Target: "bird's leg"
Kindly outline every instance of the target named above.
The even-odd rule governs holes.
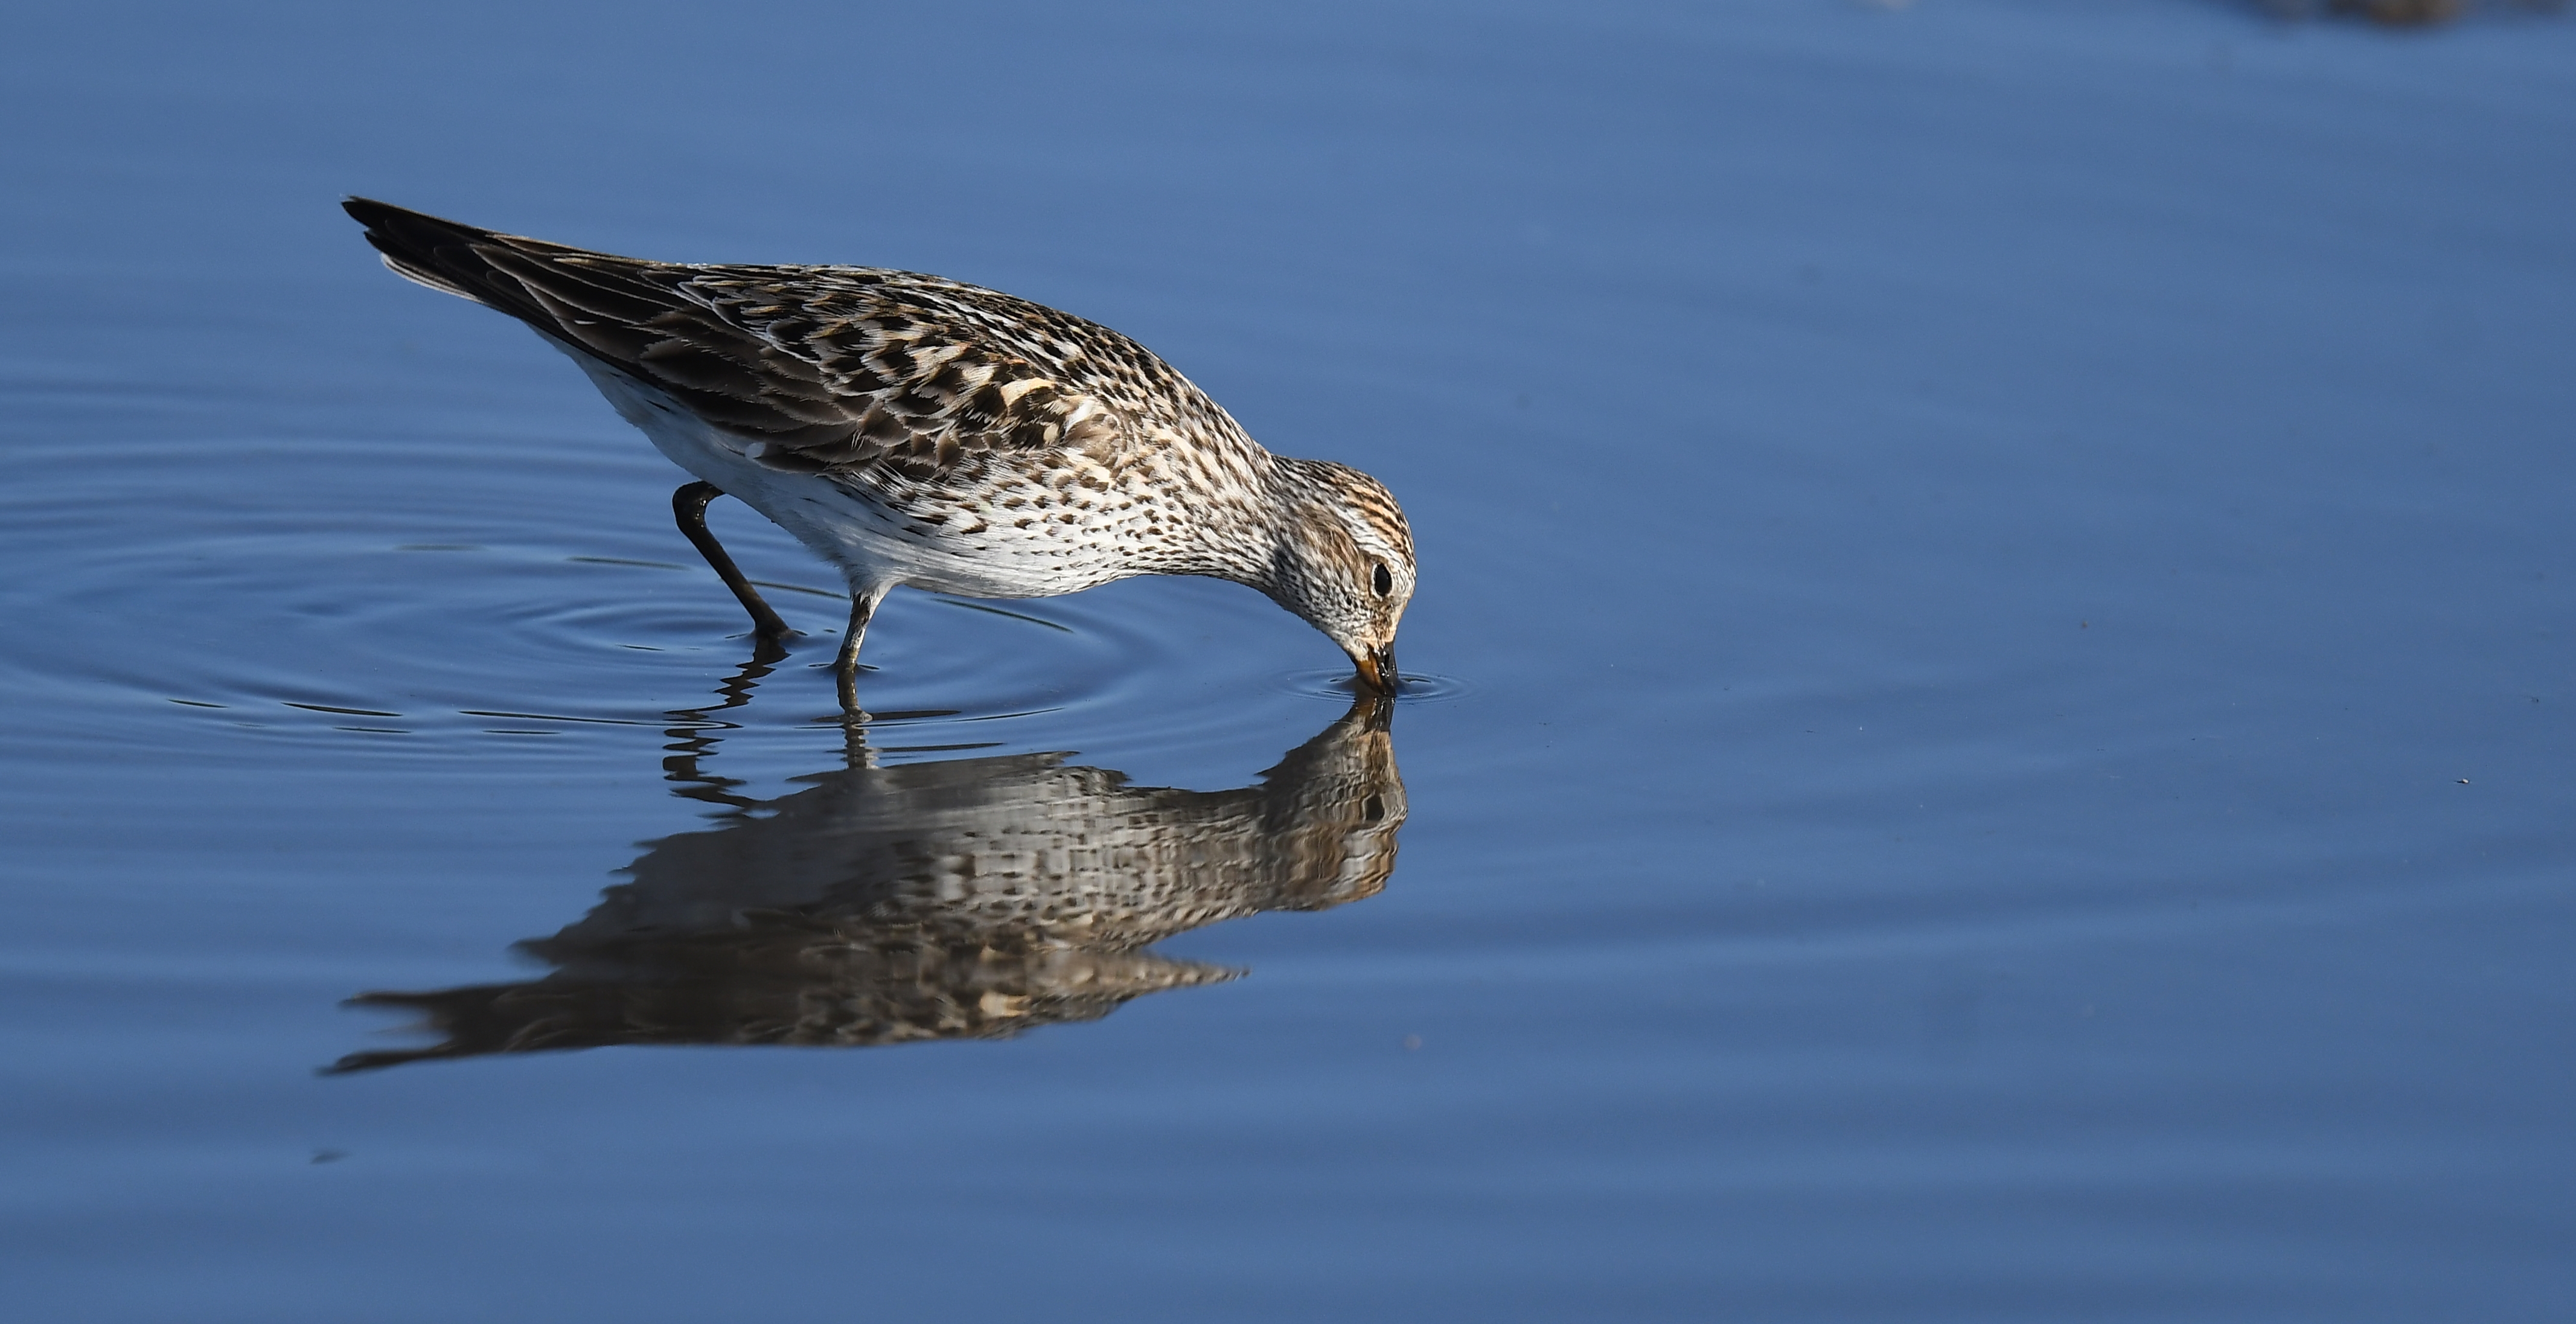
[[[847,629],[835,665],[839,698],[845,712],[858,712],[855,684],[858,669],[858,658],[867,626],[876,607],[886,591],[882,588],[870,590],[854,588],[851,597],[852,607]]]
[[[742,604],[752,619],[756,640],[772,645],[798,634],[766,603],[708,529],[704,513],[713,499],[726,493],[711,483],[700,481],[681,486],[673,495],[674,516],[681,532],[688,538]]]

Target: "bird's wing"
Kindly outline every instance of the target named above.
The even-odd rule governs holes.
[[[1115,446],[1135,423],[1131,402],[1067,385],[1074,361],[1091,356],[1084,378],[1151,387],[1139,375],[1171,375],[1159,360],[1116,333],[1037,304],[939,278],[867,268],[684,265],[625,258],[477,228],[354,197],[343,203],[394,272],[518,317],[551,339],[668,393],[711,423],[745,437],[747,454],[777,468],[848,474],[879,467],[927,481],[978,457]]]

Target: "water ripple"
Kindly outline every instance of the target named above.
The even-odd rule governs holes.
[[[0,646],[0,683],[39,699],[40,727],[18,736],[58,749],[169,753],[208,746],[208,730],[233,741],[349,742],[410,757],[470,754],[494,738],[691,728],[693,705],[754,652],[738,607],[668,526],[665,492],[679,477],[645,449],[596,453],[570,442],[492,457],[463,442],[241,446],[158,442],[72,447],[24,455],[10,493],[0,493],[0,551],[17,571],[0,590],[0,607],[17,626]],[[1009,743],[1005,728],[1044,716],[1135,710],[1170,731],[1228,723],[1241,699],[1209,690],[1208,616],[1250,619],[1273,610],[1254,597],[1183,591],[1104,602],[1095,596],[1000,604],[902,592],[887,601],[871,634],[860,696],[877,723],[915,727],[974,724],[978,734],[917,739],[922,749]],[[745,546],[778,605],[805,634],[766,682],[764,711],[744,722],[795,731],[840,721],[828,674],[845,600],[828,572],[777,532],[736,510],[724,536]],[[1323,678],[1299,678],[1297,692],[1349,699]],[[378,739],[387,734],[429,737],[396,747]]]

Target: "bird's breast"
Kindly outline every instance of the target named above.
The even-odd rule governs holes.
[[[581,353],[569,351],[617,411],[679,467],[752,506],[839,568],[855,589],[877,590],[898,584],[969,597],[1028,598],[1068,593],[1139,574],[1188,572],[1187,511],[1175,502],[1150,466],[1116,467],[1080,450],[976,457],[931,480],[913,479],[888,469],[827,474],[773,467],[755,457],[758,441],[711,425],[666,393]]]

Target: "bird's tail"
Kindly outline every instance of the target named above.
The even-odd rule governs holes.
[[[554,320],[535,304],[523,282],[495,263],[495,258],[508,254],[536,256],[547,252],[592,257],[583,250],[503,234],[365,198],[350,197],[343,200],[344,211],[366,227],[365,236],[392,272],[423,286],[465,298],[544,326]]]

